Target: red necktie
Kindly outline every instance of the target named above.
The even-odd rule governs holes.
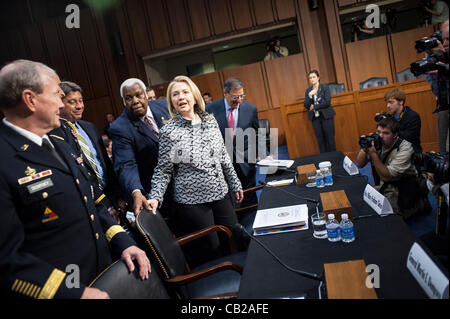
[[[232,129],[231,130],[230,132],[232,137],[234,136],[235,126],[235,119],[233,114],[233,110],[234,109],[230,108],[227,120],[228,124],[228,128]]]
[[[148,126],[149,124],[150,129],[153,131],[157,138],[158,137],[159,139],[159,135],[155,127],[155,126],[148,116],[145,116],[144,118],[145,124],[146,122]]]

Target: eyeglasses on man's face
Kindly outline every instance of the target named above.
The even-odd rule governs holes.
[[[246,96],[245,94],[239,95],[232,95],[230,94],[231,99],[233,100],[237,100],[239,99],[244,100]]]

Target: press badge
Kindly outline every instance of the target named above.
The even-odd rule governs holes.
[[[30,185],[27,186],[27,188],[30,194],[32,194],[40,191],[47,188],[54,186],[53,182],[52,182],[51,178],[47,178],[47,179],[41,181],[37,183]]]

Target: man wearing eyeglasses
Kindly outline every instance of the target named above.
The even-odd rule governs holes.
[[[254,129],[256,138],[259,129],[257,110],[256,106],[244,100],[245,99],[244,88],[244,84],[238,78],[230,78],[225,81],[223,90],[225,98],[211,103],[206,106],[206,111],[214,115],[218,123],[225,142],[231,138],[233,142],[233,155],[233,162],[235,170],[241,182],[244,189],[250,188],[256,186],[255,179],[256,173],[255,160],[249,157],[249,146],[257,141],[251,142],[248,141],[248,136],[244,135],[244,144],[236,147],[236,132],[240,132],[239,127],[244,132],[249,128]],[[257,203],[257,198],[255,193],[244,196],[244,202],[240,205],[245,206]],[[237,154],[237,150],[241,151],[242,154]]]

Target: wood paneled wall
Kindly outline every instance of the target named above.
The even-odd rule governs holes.
[[[122,105],[118,90],[119,86],[114,68],[110,68],[114,64],[108,38],[102,15],[88,9],[81,9],[80,29],[68,29],[65,25],[65,16],[44,20],[36,24],[30,24],[17,29],[3,31],[1,35],[3,43],[0,52],[0,64],[19,59],[27,59],[42,62],[55,69],[62,81],[72,81],[82,86],[85,105],[85,111],[83,118],[94,123],[101,131],[106,123],[105,117],[106,113],[120,114],[122,110]]]
[[[124,0],[116,14],[124,15],[134,40],[136,53],[142,57],[154,51],[198,40],[205,39],[276,22],[296,18],[295,0],[163,0]]]
[[[335,122],[336,142],[337,148],[355,161],[359,148],[359,137],[375,131],[376,127],[374,115],[387,110],[384,96],[387,91],[395,87],[399,87],[404,90],[407,96],[405,103],[420,115],[422,124],[421,131],[421,144],[424,152],[438,149],[436,124],[437,116],[433,112],[435,105],[435,99],[430,90],[429,83],[421,79],[369,89],[339,94],[332,96],[332,104],[336,112]],[[282,115],[289,153],[292,158],[315,154],[319,152],[318,146],[311,122],[307,117],[307,112],[301,100],[295,103],[288,104],[281,107]]]
[[[424,57],[425,53],[418,54],[415,49],[415,41],[423,37],[430,36],[433,32],[433,27],[430,26],[388,35],[345,44],[345,47],[351,80],[352,90],[359,90],[360,83],[374,77],[388,78],[388,84],[393,84],[396,80],[396,73],[404,70],[410,67],[410,64]]]
[[[304,98],[304,93],[307,87],[307,77],[306,73],[304,55],[300,53],[283,58],[269,61],[264,61],[256,63],[207,74],[191,77],[199,88],[201,92],[210,92],[214,100],[223,99],[223,85],[226,79],[232,77],[236,77],[242,80],[245,86],[246,100],[257,106],[258,112],[258,117],[268,119],[271,127],[278,129],[278,139],[280,145],[285,144],[285,133],[281,116],[280,106],[292,101],[299,100]],[[168,84],[166,83],[161,86],[166,88]]]

